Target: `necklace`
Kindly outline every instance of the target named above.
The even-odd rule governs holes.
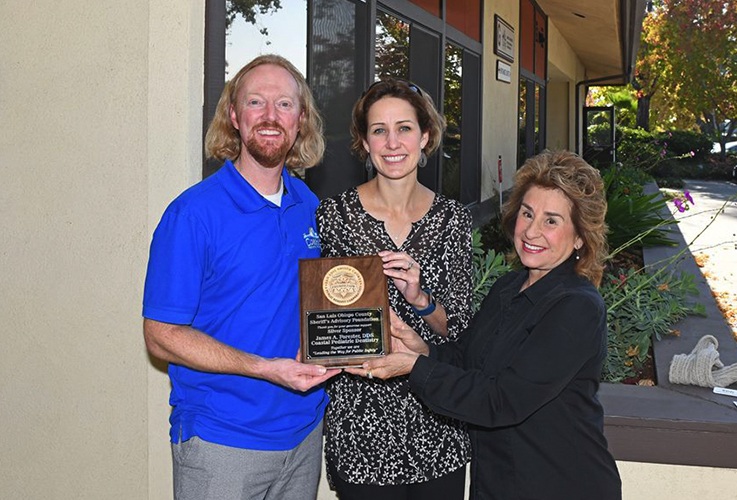
[[[391,231],[387,223],[385,221],[384,226],[386,232],[398,247],[405,241],[410,232],[412,227],[411,223],[407,224],[403,224],[399,229],[395,231]]]

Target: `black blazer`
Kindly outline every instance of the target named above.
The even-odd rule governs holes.
[[[410,375],[411,389],[435,412],[468,422],[472,440],[471,499],[621,500],[621,483],[615,462],[608,450],[603,431],[603,412],[596,395],[607,348],[606,310],[602,297],[591,283],[574,272],[574,259],[570,258],[524,291],[518,292],[527,277],[527,271],[512,272],[498,279],[459,342],[433,346],[429,357],[420,356]]]

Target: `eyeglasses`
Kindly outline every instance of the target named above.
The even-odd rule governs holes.
[[[392,78],[387,80],[378,80],[374,82],[362,93],[362,97],[366,95],[372,88],[380,84],[391,85],[392,81],[401,83],[407,86],[411,90],[421,96],[423,95],[422,91],[420,87],[408,80],[400,78]]]

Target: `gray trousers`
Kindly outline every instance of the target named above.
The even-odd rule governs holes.
[[[308,500],[316,498],[322,460],[322,421],[295,449],[284,451],[267,451],[243,449],[210,443],[194,437],[185,442],[172,444],[174,487],[174,499],[179,500]]]

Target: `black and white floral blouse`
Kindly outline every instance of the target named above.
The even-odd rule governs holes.
[[[325,417],[326,461],[349,483],[383,485],[416,483],[438,478],[465,465],[470,460],[470,444],[464,424],[432,412],[410,392],[407,376],[384,381],[377,379],[370,380],[344,373],[328,382],[330,401]],[[455,339],[467,326],[471,317],[472,277],[471,214],[460,203],[437,194],[428,212],[413,225],[407,238],[398,249],[381,222],[366,212],[360,202],[357,190],[353,188],[333,198],[324,199],[317,210],[316,218],[324,257],[374,255],[381,250],[404,251],[420,264],[422,288],[431,288],[434,298],[446,309],[449,337],[443,337],[433,332],[421,317],[417,315],[389,279],[389,301],[396,314],[429,342],[438,344]]]

